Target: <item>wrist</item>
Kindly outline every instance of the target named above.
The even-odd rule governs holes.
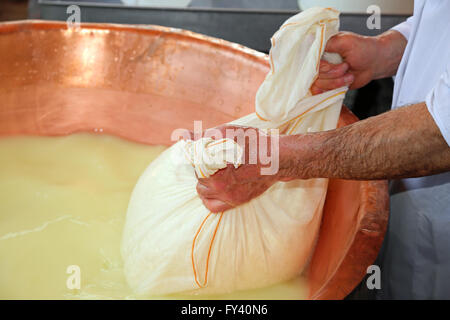
[[[313,133],[309,134],[304,134],[284,136],[280,136],[279,169],[277,176],[278,181],[287,181],[295,179],[307,179],[320,177],[322,173],[320,172],[321,168],[320,160],[321,148],[323,138],[320,133]]]
[[[393,30],[388,31],[375,37],[369,37],[372,39],[376,54],[374,55],[373,79],[379,79],[389,77],[395,75],[396,73],[405,49],[407,42],[403,35],[397,31]]]
[[[295,162],[295,159],[293,159],[292,146],[292,140],[294,136],[282,135],[279,138],[279,169],[277,173],[277,181],[285,181],[291,179],[293,172],[292,173],[293,162]]]

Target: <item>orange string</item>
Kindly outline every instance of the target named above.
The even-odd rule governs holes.
[[[268,120],[262,117],[256,112],[255,111],[256,116],[261,120],[264,121],[268,121]]]
[[[297,122],[295,124],[291,129],[288,134],[289,134],[289,135],[293,133],[297,127],[303,120],[303,118],[299,118]]]
[[[299,115],[292,119],[286,122],[288,123],[294,121],[299,118],[303,116],[305,114],[310,111],[317,106],[322,103],[339,95],[344,94],[347,92],[345,91],[341,91],[317,103]],[[292,131],[291,129],[289,134],[291,134],[293,130]]]
[[[320,25],[321,27],[321,41],[319,50],[319,54],[318,59],[316,65],[316,70],[320,69],[319,68],[320,61],[323,47],[324,39],[324,33],[325,25],[321,23]]]
[[[220,140],[222,141],[218,141],[207,145],[206,148],[207,148],[217,145],[221,144],[226,142],[226,140]]]
[[[214,231],[209,247],[206,263],[205,279],[203,285],[199,282],[196,268],[195,264],[194,251],[195,245],[197,238],[203,227],[206,221],[212,214],[212,212],[210,212],[205,218],[200,225],[199,228],[196,233],[193,240],[191,252],[191,258],[194,275],[194,279],[199,288],[202,288],[206,286],[208,277],[209,266],[209,262],[213,244],[217,233],[218,228],[221,222],[223,215],[224,212],[221,212],[220,215],[219,219]]]
[[[270,64],[271,64],[272,74],[276,73],[275,72],[275,68],[272,55],[272,52],[269,52]],[[273,36],[270,40],[272,45],[272,49],[275,45],[275,42]]]

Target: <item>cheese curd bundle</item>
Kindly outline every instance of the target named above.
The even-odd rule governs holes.
[[[232,140],[215,140],[205,138],[195,141],[179,141],[153,161],[141,176],[133,191],[129,204],[122,242],[122,253],[127,281],[137,294],[169,294],[183,292],[216,294],[268,286],[297,276],[304,270],[313,251],[320,224],[323,206],[327,190],[328,179],[297,180],[273,184],[266,192],[249,202],[222,213],[214,214],[205,207],[196,192],[197,176],[209,176],[230,163],[239,166],[240,147]],[[282,134],[295,134],[334,129],[337,124],[346,87],[311,96],[310,87],[316,77],[327,40],[339,30],[339,13],[333,9],[311,8],[288,19],[272,37],[272,47],[269,54],[271,70],[257,92],[255,112],[231,123],[265,129],[279,129]],[[324,57],[338,63],[336,56]],[[182,158],[188,161],[177,161]]]

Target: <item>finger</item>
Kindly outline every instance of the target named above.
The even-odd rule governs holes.
[[[347,73],[342,77],[334,79],[322,79],[318,78],[313,85],[315,87],[314,90],[320,89],[322,92],[338,88],[343,86],[347,86],[351,84],[354,80],[354,78],[353,74]]]
[[[346,38],[344,33],[338,33],[329,39],[325,47],[325,51],[328,52],[337,53],[341,54],[342,57],[343,55],[344,50],[345,51],[347,47]]]
[[[321,59],[320,62],[319,69],[319,73],[325,73],[331,70],[331,69],[333,65],[325,60]]]
[[[207,198],[211,198],[216,195],[216,192],[211,188],[210,188],[206,185],[199,182],[196,186],[196,190],[199,196],[202,197]]]
[[[312,95],[315,95],[320,94],[326,91],[316,86],[315,83],[311,86],[311,90],[310,88]]]
[[[319,79],[332,79],[336,78],[343,77],[348,70],[349,69],[349,65],[345,62],[340,64],[335,65],[327,63],[327,65],[323,64],[323,68],[322,65],[322,61],[321,64],[319,71]]]
[[[222,201],[217,199],[202,199],[203,203],[207,209],[214,213],[216,213],[223,212],[232,208],[234,207]]]

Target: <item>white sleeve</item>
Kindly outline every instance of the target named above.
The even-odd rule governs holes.
[[[450,147],[450,64],[448,64],[446,70],[441,76],[437,83],[431,91],[427,96],[425,101],[428,109],[435,122],[439,128],[444,138]]]
[[[391,30],[395,30],[399,32],[408,40],[412,29],[413,24],[414,16],[411,16],[405,21],[391,28]]]

